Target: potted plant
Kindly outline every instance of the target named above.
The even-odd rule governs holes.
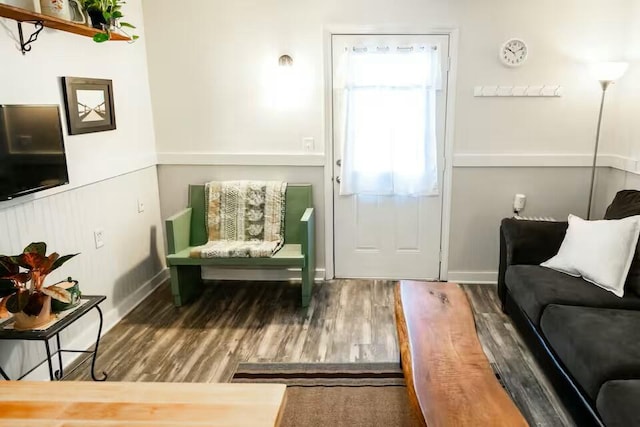
[[[47,244],[43,242],[31,243],[25,248],[22,254],[14,256],[0,256],[0,310],[5,309],[14,314],[16,318],[14,327],[19,330],[32,329],[39,327],[51,321],[53,317],[51,313],[51,298],[67,304],[73,302],[70,293],[62,287],[54,285],[44,287],[44,282],[47,275],[78,254],[61,256],[57,253],[46,255]]]
[[[107,41],[110,39],[111,32],[115,29],[119,30],[125,34],[127,34],[123,28],[135,29],[136,27],[129,23],[121,21],[123,17],[121,9],[126,2],[121,0],[80,0],[81,4],[90,16],[93,27],[105,31],[102,33],[97,33],[93,38],[94,41],[99,43]],[[139,38],[137,35],[131,35],[132,41]]]

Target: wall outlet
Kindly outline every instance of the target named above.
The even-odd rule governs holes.
[[[145,208],[144,202],[142,200],[138,199],[137,201],[137,205],[138,213],[140,213],[144,212]]]
[[[94,232],[94,238],[96,250],[104,246],[104,230],[102,229],[96,229]]]
[[[311,152],[315,150],[315,139],[312,137],[306,137],[302,139],[303,150],[307,152]]]
[[[519,214],[525,208],[526,204],[526,195],[522,194],[516,194],[514,197],[513,207],[514,213],[518,213]]]

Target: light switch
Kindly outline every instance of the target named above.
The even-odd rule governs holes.
[[[302,139],[303,149],[303,150],[307,152],[311,152],[314,151],[315,147],[315,139],[312,137],[306,137]]]

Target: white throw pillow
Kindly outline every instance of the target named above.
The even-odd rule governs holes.
[[[613,293],[619,297],[624,296],[624,285],[635,253],[640,231],[640,216],[634,216],[618,220],[586,221],[574,215],[569,215],[568,221],[569,225],[564,239],[557,255],[540,265],[574,276],[582,276],[585,280]]]

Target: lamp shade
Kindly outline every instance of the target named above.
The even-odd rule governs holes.
[[[628,67],[628,63],[624,62],[602,62],[598,63],[590,64],[590,72],[593,78],[599,81],[607,81],[611,82],[616,80],[623,76],[626,71]]]

